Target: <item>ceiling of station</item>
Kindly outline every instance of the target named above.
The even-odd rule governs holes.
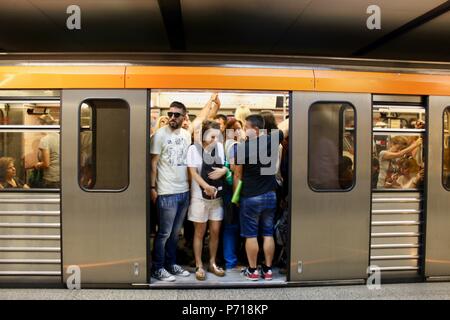
[[[256,54],[314,56],[435,61],[450,61],[450,1],[435,0],[283,0],[84,0],[1,0],[0,5],[0,53],[77,52],[166,52]],[[67,30],[67,7],[74,4],[81,8],[81,30]],[[370,15],[366,11],[371,4],[381,8],[381,30],[369,30],[365,24]]]

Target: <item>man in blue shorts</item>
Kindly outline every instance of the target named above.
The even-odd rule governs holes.
[[[246,142],[238,146],[234,179],[234,189],[236,190],[239,180],[243,181],[240,196],[240,214],[241,236],[247,239],[245,245],[249,265],[242,273],[248,280],[257,281],[261,277],[266,280],[272,280],[272,264],[275,248],[273,235],[274,229],[274,219],[276,211],[276,195],[275,190],[277,185],[275,176],[276,172],[276,162],[278,158],[279,143],[282,139],[282,132],[276,129],[269,135],[264,132],[264,120],[262,116],[255,114],[247,117],[244,128],[247,136]],[[262,265],[260,274],[257,268],[257,258],[259,249],[258,240],[259,235],[263,236],[263,245],[265,261]]]

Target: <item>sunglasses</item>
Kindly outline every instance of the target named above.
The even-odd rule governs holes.
[[[171,118],[172,118],[172,116],[176,118],[178,118],[183,115],[183,116],[185,115],[178,112],[168,112],[168,117]]]

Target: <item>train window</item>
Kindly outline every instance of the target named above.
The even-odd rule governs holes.
[[[385,105],[378,105],[373,107],[373,146],[372,169],[372,188],[379,190],[407,189],[415,190],[423,188],[424,174],[423,139],[423,135],[425,132],[425,114],[426,110],[421,106],[393,105],[391,106]]]
[[[373,128],[380,129],[403,129],[407,130],[424,129],[425,119],[425,109],[420,106],[394,106],[381,105],[373,107]]]
[[[57,124],[59,123],[60,114],[59,101],[55,100],[43,101],[37,100],[35,101],[0,101],[0,125],[29,126],[44,126],[52,128],[57,128]],[[50,115],[53,121],[50,122],[43,117],[43,115]]]
[[[374,132],[374,154],[372,162],[372,189],[422,189],[424,180],[424,166],[425,166],[423,154],[423,138],[422,133],[416,133],[404,132],[400,133],[384,132]]]
[[[356,117],[354,107],[350,104],[345,102],[341,103],[335,102],[318,102],[310,106],[309,113],[308,168],[308,182],[312,190],[317,191],[348,191],[355,185],[355,141]]]
[[[88,99],[81,104],[79,112],[80,119],[79,120],[79,181],[80,187],[88,191],[121,191],[128,187],[129,179],[129,145],[130,123],[130,112],[128,103],[120,99]]]
[[[41,99],[36,101],[15,99],[10,101],[0,100],[0,190],[7,191],[38,189],[58,189],[60,185],[60,131],[59,120],[60,108],[58,99],[45,101]]]
[[[444,110],[443,119],[443,158],[442,175],[442,179],[444,188],[450,191],[450,107],[448,107]]]

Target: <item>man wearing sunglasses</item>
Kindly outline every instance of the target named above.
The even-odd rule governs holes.
[[[185,105],[176,101],[171,103],[168,115],[170,124],[157,130],[152,138],[150,150],[151,154],[151,176],[150,180],[151,196],[151,201],[157,204],[159,219],[159,229],[155,239],[153,253],[152,276],[158,280],[167,281],[176,281],[175,276],[189,277],[189,273],[176,263],[176,252],[179,232],[183,224],[189,205],[189,187],[186,160],[187,150],[191,143],[191,134],[181,127],[187,112]]]

